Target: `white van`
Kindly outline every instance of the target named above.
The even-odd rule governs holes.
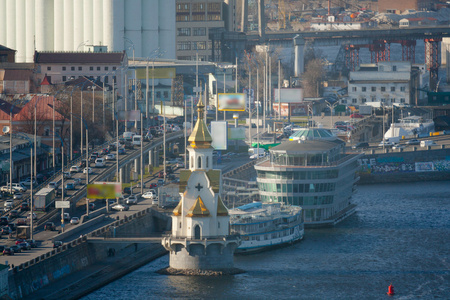
[[[123,138],[127,141],[132,141],[132,139],[135,134],[131,132],[124,132],[123,134]]]
[[[49,188],[57,189],[61,184],[62,180],[60,179],[57,181],[50,182],[48,185],[48,189]]]
[[[95,161],[95,167],[103,167],[105,166],[105,162],[104,158],[97,158]]]
[[[132,138],[132,144],[135,145],[140,146],[141,144],[141,135],[134,135]]]
[[[420,147],[434,146],[437,144],[434,141],[430,140],[422,140],[420,143]]]

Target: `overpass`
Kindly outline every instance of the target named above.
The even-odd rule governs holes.
[[[316,46],[339,46],[343,48],[342,54],[345,68],[354,71],[359,64],[359,49],[368,48],[371,54],[371,62],[390,61],[390,45],[396,42],[402,46],[402,60],[415,62],[415,48],[417,40],[423,40],[425,44],[425,58],[427,67],[430,71],[430,81],[437,82],[438,78],[440,43],[444,37],[450,37],[450,26],[440,26],[438,27],[402,28],[351,30],[305,31],[263,32],[258,33],[254,32],[245,33],[241,32],[213,32],[209,36],[213,43],[219,40],[221,41],[224,60],[234,61],[237,51],[251,50],[258,45],[289,48],[293,46],[296,55],[295,60],[295,77],[304,72],[303,62],[304,58],[304,47],[306,43]]]

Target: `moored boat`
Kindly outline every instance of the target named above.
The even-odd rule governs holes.
[[[304,225],[302,208],[298,206],[285,205],[281,203],[268,203],[254,202],[229,210],[230,218],[231,234],[237,234],[241,236],[241,244],[237,249],[235,253],[248,253],[266,250],[269,248],[295,242],[302,239],[304,235]]]

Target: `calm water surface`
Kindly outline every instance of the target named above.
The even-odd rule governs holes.
[[[387,299],[387,287],[392,282],[396,292],[395,299],[450,299],[450,182],[431,182],[411,184],[360,186],[353,200],[358,205],[356,213],[334,228],[307,230],[304,240],[292,246],[254,255],[235,257],[235,266],[247,272],[236,276],[216,277],[198,277],[164,276],[154,272],[169,265],[167,255],[106,286],[82,299],[174,299],[178,298],[203,299]]]

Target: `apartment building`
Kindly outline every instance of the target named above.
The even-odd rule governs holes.
[[[221,61],[221,48],[225,45],[221,45],[220,40],[211,39],[210,36],[214,33],[218,33],[235,29],[235,0],[229,0],[224,2],[223,0],[176,0],[176,58],[180,60],[196,60],[197,52],[199,60],[204,61]]]

